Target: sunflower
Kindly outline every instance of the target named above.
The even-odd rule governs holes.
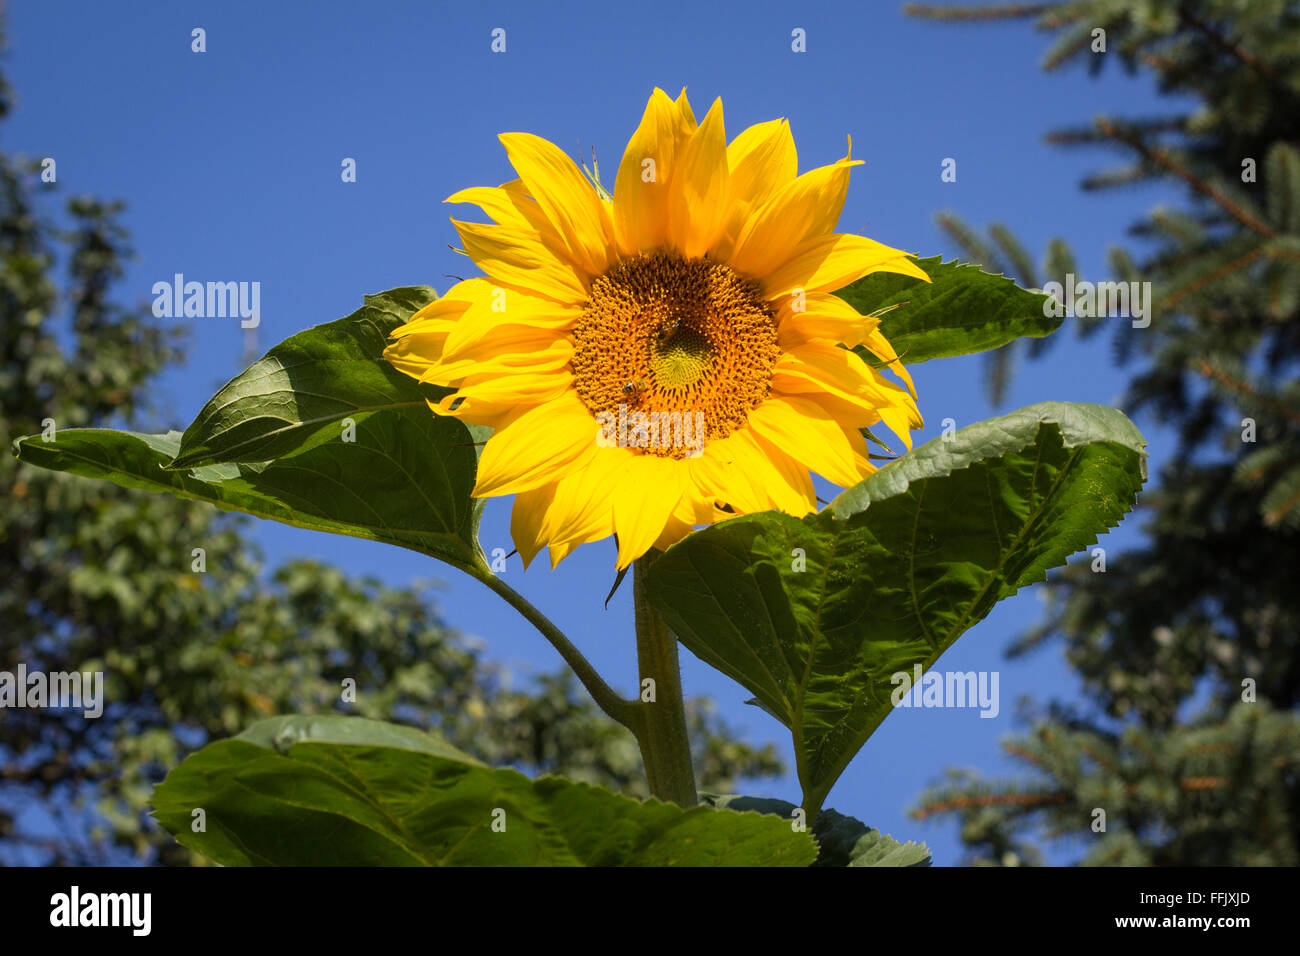
[[[396,368],[420,381],[453,389],[431,410],[494,429],[479,459],[475,497],[515,495],[510,532],[526,566],[546,546],[554,567],[578,545],[616,535],[620,570],[653,547],[664,549],[698,527],[735,515],[777,509],[801,517],[817,507],[810,471],[848,487],[875,471],[861,430],[882,422],[910,448],[910,429],[921,427],[912,381],[873,320],[831,293],[866,274],[882,270],[929,279],[905,253],[862,236],[835,232],[854,160],[849,158],[797,175],[795,145],[785,119],[753,125],[727,143],[720,99],[698,124],[684,92],[675,100],[656,88],[622,158],[611,195],[552,143],[525,132],[499,136],[519,178],[501,186],[464,189],[445,201],[478,205],[492,224],[452,221],[470,258],[487,276],[463,280],[395,331],[385,356]],[[848,347],[862,345],[907,384],[895,384]]]

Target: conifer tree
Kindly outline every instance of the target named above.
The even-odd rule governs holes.
[[[1077,334],[1087,336],[1113,324],[1115,355],[1131,372],[1125,411],[1171,428],[1177,442],[1140,502],[1145,541],[1138,548],[1108,556],[1105,574],[1083,560],[1051,582],[1049,609],[1043,623],[1011,644],[1012,657],[1060,639],[1087,692],[1087,706],[1048,705],[1031,715],[1031,728],[1005,744],[1026,765],[1023,777],[991,781],[956,771],[921,797],[915,816],[956,815],[971,862],[996,865],[1039,862],[1041,841],[1072,838],[1086,864],[1295,865],[1300,859],[1300,591],[1296,586],[1300,557],[1300,288],[1300,6],[1290,0],[1078,0],[1070,2],[990,7],[907,5],[911,16],[959,22],[1029,19],[1055,36],[1043,69],[1082,64],[1094,73],[1116,59],[1129,71],[1153,71],[1163,93],[1195,97],[1195,108],[1152,117],[1099,116],[1093,123],[1052,132],[1047,139],[1062,146],[1105,148],[1121,161],[1085,179],[1084,189],[1101,191],[1161,180],[1179,184],[1184,197],[1177,209],[1156,208],[1132,226],[1127,244],[1108,250],[1109,279],[1152,283],[1154,314],[1148,329],[1105,318],[1073,320]],[[1075,256],[1065,240],[1054,240],[1037,265],[1006,225],[993,225],[984,236],[953,214],[939,221],[963,252],[1035,286],[1075,273]],[[1009,347],[994,354],[989,391],[999,401],[1018,355]],[[1024,358],[1040,358],[1053,348],[1053,338],[1032,341]]]

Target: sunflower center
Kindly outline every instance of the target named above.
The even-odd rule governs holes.
[[[682,388],[691,386],[705,374],[714,354],[707,337],[677,318],[660,329],[650,342],[650,354],[649,363],[652,376],[666,388]]]
[[[773,368],[779,355],[774,314],[764,301],[758,286],[723,264],[707,259],[688,259],[658,251],[623,260],[592,283],[590,297],[573,331],[574,351],[572,359],[575,391],[594,415],[609,413],[621,423],[632,419],[633,439],[619,441],[653,454],[679,458],[695,452],[705,441],[721,439],[746,423],[749,412],[769,395]]]

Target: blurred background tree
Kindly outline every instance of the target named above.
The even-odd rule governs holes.
[[[1113,59],[1130,71],[1152,71],[1162,93],[1194,97],[1195,108],[1152,118],[1098,117],[1093,124],[1049,133],[1049,143],[1110,149],[1123,163],[1088,177],[1082,187],[1096,191],[1167,180],[1186,190],[1180,208],[1156,208],[1129,230],[1138,253],[1116,246],[1107,255],[1114,281],[1152,283],[1154,314],[1148,329],[1121,319],[1070,319],[1083,337],[1113,324],[1115,356],[1133,370],[1123,406],[1175,432],[1176,446],[1140,501],[1145,544],[1107,559],[1105,573],[1093,573],[1090,558],[1073,564],[1046,587],[1051,600],[1043,624],[1010,645],[1014,657],[1060,640],[1089,697],[1084,708],[1051,703],[1030,712],[1031,730],[1006,742],[1006,750],[1026,765],[1021,778],[994,781],[958,771],[920,797],[915,817],[956,816],[972,864],[1015,865],[1042,861],[1041,841],[1068,839],[1086,846],[1085,864],[1187,865],[1300,864],[1300,587],[1300,382],[1300,25],[1300,7],[1292,0],[1082,0],[1014,6],[905,6],[911,16],[958,22],[1028,19],[1057,36],[1042,65],[1046,71],[1081,62],[1094,74]],[[950,213],[939,222],[967,257],[1034,287],[1078,273],[1068,243],[1053,239],[1038,265],[1006,225],[994,224],[983,234]],[[1061,334],[992,352],[988,369],[989,394],[999,403],[1017,360],[1047,355]],[[1094,831],[1095,809],[1105,810],[1105,832]]]
[[[22,466],[8,454],[0,457],[0,670],[104,671],[104,716],[88,721],[79,710],[11,709],[0,710],[0,864],[198,863],[146,816],[152,786],[194,749],[274,714],[341,712],[434,728],[455,745],[490,763],[596,782],[634,796],[647,796],[638,748],[630,734],[604,717],[564,669],[512,688],[508,675],[485,658],[482,646],[448,629],[435,611],[431,587],[399,591],[310,560],[295,560],[268,571],[246,535],[250,523],[203,505]],[[145,308],[120,305],[114,295],[130,250],[118,220],[123,206],[81,197],[66,204],[66,228],[47,218],[53,184],[42,183],[38,164],[0,155],[0,442],[41,432],[48,418],[58,427],[158,425],[150,387],[162,369],[183,360],[179,330],[158,328]],[[746,745],[701,698],[688,704],[700,786],[731,793],[739,777],[773,778],[786,772],[773,746]],[[0,120],[11,110],[11,91],[0,76]],[[191,571],[192,548],[206,551],[206,573]],[[341,699],[346,678],[355,680],[355,703]]]

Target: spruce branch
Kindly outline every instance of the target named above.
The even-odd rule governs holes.
[[[1239,44],[1229,40],[1208,24],[1195,15],[1184,5],[1180,10],[1181,19],[1203,36],[1213,45],[1221,51],[1231,56],[1260,75],[1275,83],[1281,81],[1278,75],[1271,67],[1243,49]]]
[[[1208,274],[1199,277],[1165,298],[1164,309],[1171,310],[1186,297],[1200,291],[1202,288],[1220,281],[1237,271],[1246,267],[1260,257],[1265,251],[1261,248],[1256,248]]]
[[[903,9],[905,15],[922,19],[952,21],[985,21],[1036,17],[1054,10],[1063,4],[1052,3],[1038,4],[1017,4],[983,7],[952,7],[913,3],[906,3]]]
[[[988,807],[998,807],[1037,808],[1067,803],[1071,796],[1062,790],[1048,793],[1034,794],[1017,794],[1011,793],[957,797],[925,804],[912,811],[909,815],[915,819],[922,820],[934,815],[970,809]]]
[[[1098,127],[1109,136],[1126,144],[1147,159],[1177,176],[1198,192],[1217,204],[1241,223],[1265,238],[1271,238],[1276,234],[1270,226],[1256,218],[1203,179],[1174,161],[1165,150],[1152,148],[1137,138],[1118,128],[1102,116],[1096,120]]]
[[[1244,380],[1233,376],[1222,370],[1213,366],[1206,359],[1200,359],[1195,362],[1196,368],[1202,376],[1216,382],[1234,392],[1249,398],[1266,408],[1277,412],[1292,422],[1300,424],[1300,413],[1278,401],[1261,393]]]
[[[1278,505],[1266,512],[1263,519],[1266,525],[1273,526],[1284,520],[1288,514],[1300,507],[1300,488],[1297,488]]]

